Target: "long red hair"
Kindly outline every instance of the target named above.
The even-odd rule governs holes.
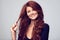
[[[40,34],[42,30],[44,22],[44,17],[43,12],[41,6],[37,3],[33,1],[30,1],[28,2],[24,5],[22,9],[19,17],[20,21],[19,30],[18,39],[20,40],[24,40],[25,39],[27,30],[29,25],[30,25],[31,21],[31,19],[29,19],[29,16],[28,18],[26,10],[27,6],[29,6],[33,8],[34,11],[35,9],[38,13],[38,17],[36,19],[36,23],[34,24],[35,26],[33,29],[33,36],[31,40],[41,40],[41,38]],[[21,39],[19,39],[20,36]]]

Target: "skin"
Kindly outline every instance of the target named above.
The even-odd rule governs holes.
[[[12,27],[10,29],[11,31],[12,40],[16,40],[16,31],[18,27],[18,24],[16,23],[12,25]],[[16,25],[16,26],[15,26]]]
[[[26,10],[27,11],[27,15],[31,20],[31,24],[29,26],[27,33],[26,32],[27,38],[31,39],[32,37],[32,33],[35,21],[35,19],[36,19],[38,15],[37,11],[33,10],[33,8],[28,6]]]
[[[33,10],[33,8],[28,6],[26,10],[27,11],[27,15],[31,20],[35,20],[37,18],[38,14],[36,10]]]
[[[31,22],[28,29],[26,33],[27,38],[31,39],[32,37],[32,33],[35,21],[35,19],[36,19],[38,15],[37,11],[33,10],[33,8],[28,6],[26,9],[27,15],[31,20]],[[18,28],[18,23],[14,23],[16,24],[13,24],[11,28],[10,27],[12,38],[12,40],[16,40],[16,31]]]

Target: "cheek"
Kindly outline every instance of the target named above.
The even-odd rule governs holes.
[[[38,16],[38,13],[35,11],[33,11],[34,15]]]
[[[38,17],[38,14],[35,14],[36,17]]]
[[[31,13],[27,13],[27,16],[31,15],[29,14]]]
[[[34,12],[34,15],[38,16],[38,13],[36,12]]]

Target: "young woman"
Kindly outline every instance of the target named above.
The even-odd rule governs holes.
[[[37,3],[33,1],[30,1],[28,2],[24,5],[22,9],[18,20],[14,25],[14,26],[11,27],[12,39],[12,40],[16,40],[16,30],[18,27],[17,28],[18,21],[20,21],[19,24],[20,22],[19,27],[19,29],[18,40],[48,40],[49,30],[49,25],[45,23],[44,22],[44,17],[43,12],[41,6]]]

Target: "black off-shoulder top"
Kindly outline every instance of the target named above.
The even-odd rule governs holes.
[[[41,40],[48,40],[49,36],[49,25],[45,23],[44,22],[44,26],[41,33]],[[21,40],[21,37],[18,36],[18,40]],[[25,40],[32,40],[30,39],[26,37]]]

